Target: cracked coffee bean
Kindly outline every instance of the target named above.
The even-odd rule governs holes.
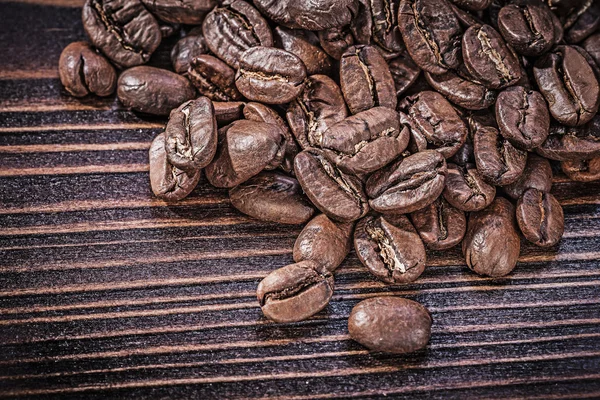
[[[209,55],[200,55],[191,60],[187,76],[201,94],[215,101],[232,101],[241,100],[242,96],[237,89],[235,83],[235,71],[225,63],[217,58]]]
[[[358,12],[355,17],[350,26],[357,43],[377,45],[383,56],[387,59],[393,58],[399,55],[404,49],[401,35],[397,24],[398,0],[359,0],[359,5]]]
[[[318,36],[314,32],[303,30],[294,30],[281,27],[276,27],[273,34],[275,42],[278,47],[295,55],[302,60],[306,68],[308,75],[321,74],[330,74],[332,67],[332,60],[328,54],[320,47]]]
[[[202,23],[205,15],[220,3],[216,0],[182,0],[178,1],[166,0],[142,0],[143,4],[150,12],[163,21],[172,23],[176,23],[190,25],[198,25]]]
[[[259,10],[271,20],[278,24],[294,29],[300,28],[312,31],[316,31],[348,25],[352,19],[357,13],[358,8],[356,0],[313,0],[309,1],[303,0],[254,0],[254,3]]]
[[[257,297],[263,313],[269,319],[276,322],[295,322],[304,320],[319,312],[327,306],[332,296],[334,287],[334,279],[329,271],[314,261],[303,261],[295,264],[291,264],[273,271],[260,282],[257,289]]]
[[[495,197],[496,191],[495,186],[488,184],[483,178],[477,169],[474,164],[466,164],[462,166],[451,163],[447,164],[448,171],[446,177],[445,187],[443,193],[444,198],[453,206],[460,210],[468,212],[477,211],[485,208],[491,204]]]
[[[196,27],[189,32],[188,35],[182,38],[176,43],[171,51],[171,60],[174,71],[180,74],[187,74],[191,61],[195,58],[208,52],[208,47],[207,47],[200,27]]]
[[[560,204],[552,194],[532,188],[524,192],[517,202],[516,213],[517,221],[520,229],[527,240],[541,247],[550,247],[556,245],[560,240],[564,232],[564,219],[563,210]]]
[[[433,250],[443,250],[451,248],[455,246],[461,242],[466,232],[466,217],[464,212],[454,207],[441,196],[436,201],[422,209],[410,214],[411,221],[425,244],[429,248]]]
[[[527,162],[524,170],[521,176],[513,183],[503,187],[504,192],[513,199],[518,199],[528,188],[535,188],[544,192],[549,192],[552,185],[553,177],[552,168],[548,160],[535,154],[530,153],[527,158]]]
[[[544,53],[550,49],[555,43],[555,32],[554,23],[551,10],[544,3],[532,4],[510,4],[502,8],[498,16],[498,27],[500,32],[508,44],[509,44],[520,54],[528,56],[536,56]]]
[[[59,62],[59,75],[62,83],[65,88],[72,96],[79,97],[83,97],[91,93],[100,96],[107,96],[113,93],[116,87],[117,77],[115,70],[108,60],[101,55],[95,52],[91,46],[85,42],[74,42],[67,46],[61,54]]]
[[[493,105],[496,99],[497,92],[488,88],[481,84],[463,77],[453,72],[449,71],[442,74],[434,75],[426,72],[425,75],[428,83],[437,91],[453,103],[468,110],[479,110],[488,108]]]
[[[561,169],[571,180],[581,182],[590,182],[600,180],[600,157],[596,157],[596,158],[585,160],[565,161],[561,162]]]
[[[600,116],[595,116],[592,120],[583,126],[571,127],[555,124],[551,124],[548,137],[544,143],[535,149],[537,153],[549,159],[560,161],[578,160],[595,158],[600,156]]]
[[[324,51],[336,60],[340,60],[346,49],[354,44],[354,39],[348,27],[341,28],[332,28],[324,30],[318,32],[319,42]]]

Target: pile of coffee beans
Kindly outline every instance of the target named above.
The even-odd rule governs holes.
[[[540,247],[556,246],[564,232],[563,208],[551,193],[553,159],[570,179],[585,182],[600,179],[600,30],[600,2],[588,0],[252,0],[87,0],[83,9],[83,23],[90,42],[70,43],[61,56],[59,70],[65,89],[74,96],[107,96],[115,91],[123,106],[140,113],[170,116],[164,132],[156,137],[150,148],[150,182],[156,196],[169,202],[185,198],[198,185],[203,171],[210,185],[228,189],[232,205],[251,217],[280,224],[306,224],[293,248],[294,263],[273,271],[258,285],[257,296],[264,315],[277,323],[306,320],[326,307],[334,292],[334,272],[353,247],[359,259],[375,278],[393,285],[416,281],[426,268],[427,249],[442,250],[461,244],[467,266],[478,274],[495,278],[508,274],[516,267],[522,237]],[[348,325],[351,337],[372,350],[397,353],[411,352],[427,346],[433,321],[427,309],[415,302],[391,296],[363,300],[352,310]],[[180,36],[171,51],[172,71],[145,65],[166,37]]]

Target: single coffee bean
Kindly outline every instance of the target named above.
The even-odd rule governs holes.
[[[517,202],[516,213],[517,221],[521,231],[527,240],[541,247],[548,247],[556,245],[560,240],[564,232],[564,217],[563,210],[560,204],[552,194],[532,188],[524,192]]]
[[[186,171],[192,173],[207,166],[213,160],[217,147],[217,124],[212,103],[207,97],[201,97],[195,100],[188,101],[170,113],[170,118],[165,131],[167,157],[169,162],[176,167]]]
[[[460,243],[465,235],[467,222],[464,212],[454,207],[441,196],[436,201],[422,209],[410,214],[410,217],[416,230],[427,247],[433,250],[443,250],[451,248]]]
[[[186,74],[190,66],[192,60],[197,57],[208,52],[208,47],[207,47],[200,27],[196,27],[190,31],[187,35],[179,40],[174,46],[171,52],[171,60],[174,71],[180,74]]]
[[[318,36],[314,32],[303,30],[294,30],[281,27],[276,27],[273,33],[275,42],[277,46],[295,55],[302,60],[306,68],[308,75],[321,74],[330,74],[332,67],[332,59],[320,46]]]
[[[495,29],[488,25],[483,25],[479,26],[472,26],[466,31],[462,39],[462,53],[465,65],[470,74],[477,80],[491,89],[498,89],[513,85],[521,78],[521,72],[518,58],[506,44],[501,36]]]
[[[392,164],[372,174],[366,182],[366,192],[370,199],[369,203],[372,208],[379,212],[387,212],[401,214],[409,213],[420,209],[432,203],[443,192],[447,170],[446,162],[438,151],[426,150],[400,159]]]
[[[215,101],[233,101],[240,100],[242,97],[235,85],[235,71],[225,63],[217,58],[209,55],[200,55],[191,60],[187,76],[201,94]]]
[[[341,91],[338,85],[330,78],[324,75],[314,75],[307,78],[304,90],[297,99],[292,102],[288,108],[286,115],[288,123],[295,138],[303,149],[321,146],[323,133],[338,122],[343,120],[348,116],[348,111]]]
[[[239,185],[256,175],[271,164],[281,151],[281,147],[284,143],[284,137],[278,125],[246,120],[238,120],[224,128],[220,129],[218,133],[218,145],[217,152],[213,160],[206,168],[206,175],[208,180],[213,186],[229,188]]]
[[[79,97],[83,97],[91,93],[100,96],[107,96],[113,93],[116,87],[117,77],[115,70],[108,60],[101,55],[95,52],[87,42],[75,42],[68,45],[61,54],[59,62],[59,75],[62,83],[65,88],[72,96]]]
[[[161,115],[168,115],[172,109],[176,108],[183,103],[196,97],[196,90],[187,78],[167,70],[146,66],[137,66],[129,69],[122,73],[118,80],[117,89],[117,95],[122,104],[126,107],[136,111],[148,114]]]
[[[272,33],[267,22],[255,8],[245,1],[237,0],[224,3],[222,7],[215,7],[206,17],[202,25],[203,33],[207,44],[212,53],[232,67],[237,69],[239,65],[239,60],[243,52],[250,48],[257,46],[271,47],[273,43]]]
[[[269,104],[282,104],[291,102],[303,92],[306,76],[306,69],[301,59],[289,52],[279,49],[267,47],[252,47],[240,55],[239,68],[235,77],[235,82],[239,91],[248,99]]]
[[[358,8],[356,0],[313,0],[309,1],[287,0],[254,0],[254,3],[259,10],[270,19],[276,23],[292,29],[300,28],[312,31],[316,31],[348,25],[352,19],[357,13]]]
[[[496,117],[501,135],[512,143],[515,147],[526,150],[531,150],[542,144],[546,139],[548,135],[550,123],[550,117],[547,105],[541,93],[532,90],[528,90],[521,86],[515,86],[506,89],[499,94],[495,107]]]
[[[572,45],[572,47],[576,50],[583,56],[594,72],[596,79],[599,83],[600,85],[600,67],[593,58],[584,48],[577,45]]]
[[[366,216],[357,223],[354,234],[354,245],[356,253],[362,264],[377,278],[384,282],[391,284],[414,282],[425,270],[426,257],[425,248],[421,239],[409,220],[403,215],[394,217],[394,225],[385,217]]]
[[[301,224],[307,222],[314,213],[314,209],[302,192],[300,185],[296,179],[277,172],[264,171],[229,191],[229,196],[232,204],[237,210],[260,220],[286,224]]]
[[[324,30],[318,32],[319,42],[324,51],[336,60],[340,60],[346,49],[354,44],[354,39],[348,27],[341,28],[332,28]]]
[[[498,18],[498,27],[500,32],[508,44],[509,44],[520,54],[528,56],[537,56],[546,52],[555,44],[555,29],[551,11],[547,5],[543,3],[534,3],[532,4],[509,4],[501,9]]]
[[[83,26],[93,45],[97,48],[120,68],[126,68],[146,63],[152,54],[158,47],[162,39],[160,27],[156,19],[150,14],[139,0],[86,0],[82,13]]]
[[[460,64],[461,38],[463,31],[457,18],[447,0],[401,0],[399,6],[398,25],[406,47],[411,57],[420,68],[433,74],[440,74],[445,72],[449,69],[457,68]]]
[[[453,3],[462,8],[473,11],[480,11],[485,9],[489,7],[492,2],[492,0],[452,0]]]
[[[221,127],[228,125],[235,121],[243,118],[243,110],[246,103],[240,102],[222,102],[214,101],[213,105],[218,126]]]
[[[478,170],[484,178],[489,182],[499,186],[504,186],[515,182],[523,172],[526,164],[527,156],[527,152],[516,148],[510,142],[500,135],[497,129],[493,127],[484,127],[475,131],[474,140],[474,148],[475,160]]]
[[[428,310],[419,303],[402,298],[389,296],[390,297],[374,297],[362,301],[353,308],[348,321],[348,327],[351,338],[371,350],[399,354],[413,352],[425,348],[430,339],[431,333],[432,318]]]
[[[354,114],[379,106],[395,109],[397,104],[395,85],[388,66],[381,54],[374,46],[363,45],[349,47],[340,60],[340,83],[342,91],[350,112]]]
[[[429,84],[437,91],[453,103],[468,110],[480,110],[490,107],[496,101],[496,91],[489,89],[485,86],[477,82],[460,76],[453,72],[449,71],[435,76],[426,71],[425,76]]]
[[[435,149],[441,153],[444,157],[448,158],[455,154],[464,143],[468,133],[467,127],[450,103],[439,93],[431,91],[424,91],[417,94],[405,98],[399,105],[399,109],[408,115],[410,118],[407,122],[411,128],[411,134],[416,137],[421,141],[427,143],[427,148]]]
[[[600,65],[600,32],[588,37],[583,43],[583,47],[589,54],[593,58],[597,65]]]
[[[358,0],[358,11],[350,26],[354,36],[359,44],[372,44],[378,46],[383,56],[387,59],[393,58],[399,55],[404,49],[401,35],[397,25],[398,0]]]
[[[571,24],[569,20],[565,25],[568,28],[565,33],[564,37],[566,42],[571,43],[578,43],[584,40],[589,36],[597,31],[600,26],[600,4],[596,1],[585,1],[581,9],[576,12],[577,17]]]
[[[448,170],[445,187],[443,193],[444,198],[453,206],[460,210],[468,212],[482,210],[491,204],[495,197],[496,191],[495,186],[488,184],[483,178],[473,163],[462,166],[448,162]]]
[[[417,81],[421,71],[420,69],[409,56],[406,50],[402,50],[395,58],[388,60],[388,66],[394,82],[396,91],[396,95],[398,98],[402,94]]]
[[[319,214],[310,221],[304,228],[296,240],[293,249],[293,258],[295,262],[310,260],[320,264],[330,272],[334,272],[343,261],[351,250],[352,242],[353,223],[337,223],[328,218],[325,214]]]
[[[296,264],[291,264],[273,271],[260,282],[257,289],[257,297],[263,313],[269,319],[276,322],[295,322],[305,320],[325,308],[332,297],[334,285],[334,278],[328,270],[313,261],[303,261]]]
[[[160,0],[142,0],[145,7],[153,14],[160,19],[166,22],[177,23],[191,25],[198,25],[202,23],[205,15],[220,3],[216,0],[188,0],[182,1]]]
[[[545,157],[553,160],[562,161],[588,159],[594,158],[600,156],[600,116],[595,116],[592,120],[583,126],[569,127],[558,124],[551,124],[548,137],[544,143],[536,149],[537,153]]]
[[[555,119],[564,125],[573,126],[582,125],[591,120],[597,112],[600,101],[600,88],[594,72],[583,56],[576,50],[569,46],[557,46],[553,51],[538,59],[535,64],[533,71],[539,88],[549,105],[550,112]]]
[[[490,206],[480,211],[471,213],[469,217],[466,235],[462,243],[462,249],[468,268],[480,275],[498,277],[509,274],[515,267],[519,256],[520,248],[520,240],[515,219],[515,207],[506,199],[498,197]]]
[[[561,169],[572,181],[589,182],[600,180],[600,156],[589,160],[585,160],[565,161],[561,162]]]
[[[552,168],[548,160],[531,152],[528,156],[526,166],[522,174],[517,181],[509,185],[503,187],[504,192],[513,199],[519,199],[525,191],[530,188],[535,188],[544,192],[549,192],[551,188],[553,177]]]
[[[165,133],[161,133],[152,142],[149,152],[150,178],[151,186],[153,193],[159,198],[166,201],[177,201],[183,199],[192,192],[199,182],[201,174],[201,170],[197,170],[191,173],[189,173],[170,164],[167,158],[166,145],[166,137]]]
[[[376,107],[351,116],[334,125],[323,133],[321,145],[327,158],[343,171],[352,174],[360,174],[373,172],[390,163],[407,148],[409,140],[409,129],[401,129],[397,111],[383,107]]]
[[[294,163],[296,176],[306,194],[315,206],[334,220],[342,222],[354,221],[364,216],[370,210],[364,193],[361,181],[357,177],[343,173],[336,166],[329,162],[321,150],[315,149],[303,150],[296,157]]]

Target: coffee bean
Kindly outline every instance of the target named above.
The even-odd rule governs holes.
[[[466,232],[466,218],[464,212],[454,207],[441,196],[436,201],[422,209],[410,214],[410,217],[415,228],[418,232],[421,238],[427,247],[433,250],[443,250],[451,248],[455,246],[461,242]]]
[[[353,223],[337,223],[328,218],[325,214],[320,214],[312,219],[304,228],[296,240],[293,249],[293,258],[295,262],[310,260],[318,263],[331,272],[335,271],[343,261],[351,250],[352,242]]]
[[[332,60],[329,56],[319,45],[319,41],[318,36],[314,32],[303,30],[294,30],[281,27],[276,27],[273,33],[275,42],[277,46],[295,55],[302,60],[306,68],[308,75],[321,74],[330,74],[332,67]]]
[[[385,297],[374,297],[362,301],[354,307],[349,317],[348,327],[351,338],[371,350],[399,354],[413,352],[425,348],[430,339],[431,333],[432,318],[428,310],[419,303],[398,297],[387,296]]]
[[[570,126],[577,126],[582,125],[591,120],[597,112],[600,101],[600,88],[592,69],[583,56],[573,48],[569,46],[557,46],[553,51],[538,59],[535,64],[533,71],[539,88],[549,105],[550,112],[555,119],[561,123]]]
[[[544,143],[535,149],[537,153],[549,159],[561,161],[588,159],[600,156],[600,116],[595,116],[591,121],[582,126],[572,127],[556,124],[551,124],[548,137]]]
[[[354,44],[354,39],[348,27],[341,28],[332,28],[324,30],[318,32],[319,42],[324,51],[336,60],[340,60],[346,49]]]
[[[215,114],[218,126],[220,127],[225,126],[243,117],[243,110],[246,103],[240,102],[222,102],[214,101],[213,106],[215,110]]]
[[[190,66],[190,64],[193,59],[208,52],[208,47],[207,47],[200,27],[196,27],[189,32],[188,35],[180,39],[174,46],[171,52],[171,60],[174,71],[180,74],[186,74]]]
[[[576,18],[574,18],[570,21],[567,21],[565,25],[568,29],[565,33],[564,37],[567,43],[578,43],[584,40],[589,36],[597,31],[600,26],[600,4],[596,1],[586,1],[576,13]]]
[[[426,150],[400,159],[392,164],[372,174],[366,182],[366,192],[370,199],[369,203],[372,208],[379,212],[391,212],[399,214],[409,213],[420,209],[432,203],[443,192],[447,170],[446,163],[441,153],[430,150]]]
[[[294,163],[296,176],[306,194],[315,206],[334,220],[344,222],[353,221],[362,217],[370,210],[362,186],[362,182],[356,177],[344,173],[331,163],[327,159],[321,150],[315,149],[301,151],[296,157]]]
[[[448,169],[443,196],[450,204],[460,210],[468,212],[477,211],[485,208],[491,204],[495,197],[496,191],[495,186],[491,185],[486,182],[473,164],[466,164],[462,166],[451,163],[447,164]]]
[[[160,27],[156,20],[139,0],[86,0],[82,14],[83,26],[93,45],[97,48],[120,68],[126,68],[146,63],[152,54],[158,47],[162,39]]]
[[[555,29],[551,11],[547,5],[543,3],[522,5],[514,4],[509,4],[501,9],[498,18],[498,24],[499,30],[504,38],[518,53],[528,56],[536,56],[544,53],[550,49],[555,43]]]
[[[516,213],[517,221],[521,231],[527,240],[541,247],[548,247],[556,245],[560,240],[564,232],[564,219],[563,210],[560,204],[552,194],[532,188],[524,192],[517,202]]]
[[[526,150],[531,150],[542,144],[547,139],[550,123],[550,118],[547,105],[542,95],[538,92],[532,90],[528,90],[521,86],[515,86],[504,90],[498,97],[495,107],[496,117],[501,135],[512,143],[515,147]]]
[[[160,19],[166,22],[193,25],[198,25],[202,23],[205,15],[220,3],[216,0],[190,0],[182,1],[160,0],[142,0],[143,4],[149,11]]]
[[[359,0],[359,6],[358,11],[350,26],[357,43],[377,45],[383,56],[387,59],[393,58],[399,55],[404,49],[402,39],[397,22],[397,15],[398,1],[388,0]]]
[[[523,172],[526,164],[527,156],[527,152],[520,150],[515,147],[507,140],[501,136],[496,128],[492,127],[483,127],[475,132],[473,141],[474,147],[475,160],[477,167],[483,178],[489,182],[499,186],[504,186],[515,182]]]
[[[520,239],[516,229],[515,207],[507,200],[498,196],[490,206],[482,210],[470,214],[466,234],[462,244],[462,249],[468,267],[479,275],[498,277],[509,274],[515,267],[519,256],[520,248]]]
[[[72,96],[79,97],[83,97],[91,93],[100,96],[107,96],[113,93],[116,87],[117,77],[115,70],[111,64],[101,55],[95,52],[89,44],[85,42],[75,42],[68,45],[61,54],[59,62],[59,75],[62,83],[65,88]]]
[[[402,50],[395,58],[388,60],[388,66],[394,82],[396,91],[396,95],[397,97],[401,95],[411,86],[417,81],[421,71],[420,69],[409,56],[406,50]]]
[[[349,24],[353,16],[357,14],[357,0],[280,0],[276,1],[270,0],[254,0],[254,3],[259,10],[270,19],[276,23],[292,29],[298,28],[315,31],[344,26]]]
[[[117,95],[119,99],[124,106],[133,110],[148,114],[163,115],[168,115],[172,109],[176,108],[183,103],[196,97],[196,90],[187,78],[166,70],[147,66],[137,66],[129,69],[122,73],[118,80],[117,91]]]
[[[492,0],[452,0],[453,3],[462,8],[473,11],[478,11],[483,10],[489,7],[492,2]]]
[[[434,75],[426,72],[425,76],[429,84],[437,91],[453,103],[468,110],[480,110],[490,107],[496,101],[496,91],[488,89],[484,85],[460,76],[453,72],[449,71],[442,74]]]
[[[239,62],[239,68],[235,77],[235,82],[239,91],[248,99],[269,104],[281,104],[290,102],[300,95],[304,87],[306,76],[306,69],[302,61],[295,55],[286,51],[274,48],[264,47],[253,47],[241,54]]]
[[[340,83],[342,91],[350,112],[354,114],[379,106],[395,109],[397,104],[395,85],[388,66],[381,54],[374,46],[359,45],[348,48],[340,60]]]
[[[242,97],[235,85],[235,71],[225,63],[217,58],[209,55],[200,55],[191,60],[188,75],[189,79],[202,95],[216,101],[233,101],[240,100]]]
[[[453,163],[461,166],[465,166],[468,164],[475,164],[473,145],[472,140],[469,135],[465,142],[459,149],[457,153],[447,160],[449,163]]]
[[[561,169],[572,181],[589,182],[600,180],[600,156],[589,160],[565,161],[561,162]]]
[[[592,69],[596,78],[596,79],[600,84],[600,68],[596,62],[593,58],[584,48],[577,45],[572,45],[572,47],[580,53],[585,59],[588,64]]]
[[[393,216],[394,225],[386,217],[381,217],[368,216],[362,219],[357,223],[354,234],[354,245],[357,256],[363,265],[377,278],[384,282],[392,284],[413,282],[422,274],[425,268],[426,258],[425,248],[420,237],[405,215]]]
[[[267,22],[255,8],[245,1],[236,0],[231,2],[225,2],[223,6],[214,8],[205,18],[202,27],[206,43],[211,51],[219,58],[235,69],[239,67],[239,60],[243,52],[250,48],[257,46],[271,47],[273,43],[272,33]]]
[[[276,322],[295,322],[304,320],[319,312],[327,306],[333,294],[334,282],[332,274],[314,261],[303,261],[296,264],[287,265],[272,272],[263,279],[258,286],[257,297],[263,313],[268,318]]]
[[[513,199],[519,199],[525,191],[530,188],[535,188],[544,192],[549,192],[551,188],[553,177],[552,168],[549,162],[544,158],[532,153],[528,155],[526,166],[522,174],[517,181],[509,185],[503,187],[504,192]]]
[[[584,48],[590,55],[593,58],[597,65],[600,64],[600,33],[596,33],[587,38],[583,43]]]

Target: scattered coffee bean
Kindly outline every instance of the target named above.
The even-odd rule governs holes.
[[[566,21],[568,22],[564,25],[569,28],[566,30],[564,38],[569,43],[578,43],[582,41],[597,30],[600,25],[600,4],[596,1],[587,1],[583,3],[581,8],[575,14],[576,18]]]
[[[535,188],[544,192],[549,192],[551,188],[553,177],[552,168],[548,160],[535,154],[531,153],[528,156],[525,168],[521,176],[513,183],[503,187],[504,192],[509,196],[515,200],[521,197],[524,192],[530,188]]]
[[[556,124],[551,124],[548,137],[544,143],[535,149],[537,153],[549,159],[561,161],[588,159],[594,158],[600,156],[600,116],[595,116],[591,121],[582,126],[572,127]]]
[[[330,74],[332,67],[332,59],[319,45],[319,41],[318,37],[314,32],[303,30],[294,30],[282,27],[276,27],[273,33],[275,42],[277,46],[295,55],[302,60],[306,68],[308,75],[321,74]]]
[[[324,51],[336,60],[340,60],[346,49],[354,44],[354,39],[348,27],[341,28],[332,28],[324,30],[318,32],[319,42]]]
[[[523,55],[530,56],[536,56],[544,53],[550,49],[555,43],[555,29],[551,11],[547,5],[540,2],[541,3],[519,4],[510,4],[502,8],[498,16],[498,26],[500,32],[506,41],[518,52]]]
[[[474,164],[457,165],[452,163],[447,164],[448,170],[443,195],[446,200],[453,206],[460,210],[468,212],[477,211],[485,208],[491,204],[495,197],[496,193],[496,188],[485,181],[477,169]]]
[[[422,209],[410,214],[410,217],[415,228],[423,241],[427,247],[433,250],[443,250],[451,248],[455,246],[461,242],[466,232],[466,217],[464,212],[454,207],[441,196],[436,201]]]
[[[496,128],[487,126],[479,129],[475,132],[473,141],[474,147],[475,160],[477,167],[483,178],[489,182],[499,186],[504,186],[515,182],[523,172],[526,164],[527,156],[527,152],[520,150],[513,146],[510,142],[500,135]]]
[[[174,71],[180,74],[186,74],[190,66],[190,64],[193,59],[208,52],[208,47],[207,47],[200,27],[196,27],[190,31],[187,35],[179,40],[174,46],[171,52],[171,60]]]
[[[383,56],[387,59],[397,57],[404,49],[402,38],[397,23],[398,1],[382,0],[358,0],[358,11],[350,26],[354,36],[359,44],[373,44],[378,46]]]
[[[357,14],[357,0],[313,0],[309,1],[301,0],[280,0],[276,1],[270,0],[254,0],[254,3],[259,10],[270,19],[276,23],[294,29],[299,28],[313,31],[317,31],[344,26],[349,24],[353,16]]]
[[[483,85],[474,81],[464,78],[453,72],[449,71],[442,74],[434,75],[426,72],[425,76],[429,84],[437,91],[453,103],[468,110],[479,110],[488,108],[496,101],[496,91],[488,89]]]
[[[572,181],[588,182],[600,180],[600,156],[589,160],[565,161],[561,162],[561,169]]]
[[[560,204],[552,194],[538,190],[539,189],[530,188],[519,198],[516,209],[516,213],[517,221],[521,231],[527,240],[541,247],[547,247],[556,245],[560,240],[564,232],[564,219],[563,210]]]
[[[209,55],[200,55],[191,60],[188,71],[188,77],[201,94],[215,101],[232,101],[241,100],[242,96],[237,89],[235,83],[235,71],[225,63],[217,58]]]
[[[100,96],[107,96],[113,93],[116,87],[117,77],[115,70],[111,64],[101,55],[95,52],[89,44],[85,42],[74,42],[67,46],[61,54],[59,62],[59,75],[62,83],[65,88],[72,96],[79,97],[83,97],[91,93]]]

